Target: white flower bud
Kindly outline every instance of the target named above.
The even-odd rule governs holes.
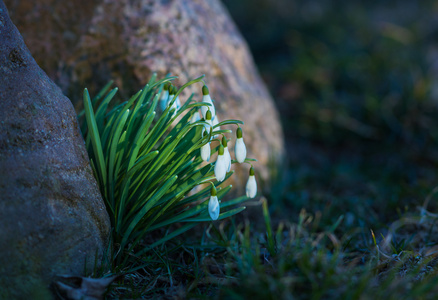
[[[229,172],[231,168],[231,156],[229,152],[227,144],[227,140],[225,136],[223,136],[222,139],[222,144],[224,148],[224,155],[226,160],[227,172]]]
[[[201,154],[201,159],[202,157],[203,161],[209,162],[211,154],[211,152],[210,143],[208,143],[203,146],[202,146],[200,150]]]
[[[215,163],[214,172],[216,179],[220,182],[221,182],[225,179],[227,168],[226,159],[224,155],[224,148],[221,144],[219,147],[218,155],[217,159]]]
[[[213,220],[217,220],[219,216],[220,211],[220,207],[218,199],[216,194],[216,190],[213,186],[212,189],[210,199],[208,205],[208,210],[209,214],[212,219]]]
[[[247,153],[246,147],[244,142],[243,139],[242,129],[239,126],[236,132],[236,137],[237,137],[235,145],[235,153],[236,159],[239,163],[243,163],[245,160]]]
[[[250,173],[246,186],[246,196],[250,198],[254,198],[256,196],[257,192],[257,184],[255,178],[254,170],[251,166]]]
[[[245,160],[247,153],[246,147],[244,142],[243,139],[244,138],[237,138],[235,146],[235,153],[236,159],[239,163],[243,163]]]
[[[169,95],[169,91],[166,89],[164,90],[163,90],[161,95],[160,102],[160,107],[161,111],[163,111],[167,108]]]
[[[229,172],[231,169],[231,156],[228,150],[228,147],[224,147],[224,155],[226,160],[227,170],[225,171]]]

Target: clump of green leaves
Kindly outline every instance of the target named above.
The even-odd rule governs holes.
[[[232,132],[228,130],[220,130],[220,125],[243,124],[240,120],[227,120],[212,126],[204,120],[191,122],[192,117],[199,112],[200,107],[212,105],[207,103],[193,101],[193,95],[178,109],[173,105],[184,88],[188,86],[202,81],[203,76],[189,82],[176,91],[160,116],[156,114],[158,101],[164,85],[176,77],[171,77],[156,81],[155,74],[146,86],[127,101],[110,108],[110,103],[117,92],[117,88],[110,90],[110,83],[92,101],[87,90],[83,91],[85,122],[82,127],[90,160],[110,217],[112,228],[112,241],[117,251],[112,254],[114,264],[121,269],[127,263],[132,252],[139,256],[151,249],[187,231],[201,222],[211,221],[207,208],[209,196],[211,185],[216,186],[218,199],[222,199],[232,186],[221,187],[214,175],[214,164],[204,164],[200,154],[200,148],[210,142],[214,135]],[[139,243],[154,230],[169,226],[176,223],[182,223],[176,229],[167,231],[166,235],[149,245],[138,250]],[[221,204],[220,220],[241,212],[246,207],[236,207],[248,197],[241,197]],[[233,170],[226,174],[226,179],[233,175]],[[207,134],[203,134],[205,127]]]

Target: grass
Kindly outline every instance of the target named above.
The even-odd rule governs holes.
[[[436,76],[430,65],[436,60],[430,57],[434,45],[433,34],[438,28],[430,22],[437,8],[430,0],[414,7],[407,0],[395,9],[390,4],[374,4],[364,1],[353,1],[347,5],[339,5],[339,1],[331,0],[319,1],[315,10],[304,1],[294,0],[292,6],[287,6],[281,1],[271,6],[269,1],[258,0],[254,3],[226,1],[255,54],[255,58],[280,108],[290,161],[270,192],[249,203],[250,216],[228,219],[218,223],[204,223],[196,230],[165,242],[130,262],[130,271],[108,289],[107,298],[296,299],[435,299],[438,292],[437,255],[438,247],[437,185],[438,147],[438,109],[434,89]],[[161,229],[144,240],[145,245],[153,243],[167,232]],[[260,29],[255,36],[245,31],[245,26]],[[256,25],[250,20],[262,20]]]
[[[433,233],[437,222],[435,217],[426,217],[422,222],[417,218],[400,220],[398,230],[394,229],[392,237],[377,237],[380,243],[374,242],[372,232],[368,230],[353,230],[346,232],[340,229],[342,219],[337,223],[327,226],[321,225],[322,215],[316,216],[301,210],[298,223],[280,223],[275,227],[271,227],[266,205],[262,205],[265,218],[265,230],[255,230],[251,223],[228,221],[217,226],[211,225],[206,226],[204,235],[199,240],[193,239],[189,242],[179,243],[174,241],[170,244],[156,249],[150,256],[144,257],[145,267],[125,276],[124,280],[113,285],[107,297],[148,298],[171,297],[194,298],[247,299],[251,297],[258,299],[369,299],[373,298],[404,299],[432,299],[438,290],[437,286],[438,280],[435,269],[437,261],[436,254],[436,240]]]

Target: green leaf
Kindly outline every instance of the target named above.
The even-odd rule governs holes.
[[[114,81],[112,80],[110,80],[99,92],[92,100],[93,108],[96,109],[98,102],[102,97],[106,94],[113,84]]]
[[[229,125],[242,124],[242,125],[245,123],[239,120],[236,120],[232,119],[230,120],[226,120],[221,122],[214,126],[217,127],[225,125]]]
[[[99,131],[99,133],[103,134],[104,129],[103,127],[104,123],[104,119],[106,112],[109,103],[117,92],[119,88],[115,88],[112,90],[106,95],[102,102],[99,106],[96,112],[96,119],[97,127]]]
[[[119,146],[121,133],[124,127],[127,118],[130,110],[126,110],[120,117],[118,121],[116,126],[114,126],[116,129],[112,139],[110,150],[109,152],[108,171],[109,192],[111,205],[114,207],[115,205],[114,195],[115,191],[115,183],[117,180],[117,175],[118,173],[114,171],[116,167],[116,156],[117,146]]]
[[[103,154],[102,149],[100,138],[96,123],[92,106],[89,94],[87,88],[84,91],[84,107],[86,120],[88,125],[89,133],[91,138],[91,142],[94,152],[95,157],[97,162],[97,168],[99,176],[101,179],[103,186],[102,190],[105,191],[106,189],[106,181],[107,175],[105,162]]]
[[[142,144],[143,137],[145,136],[154,118],[155,114],[155,111],[148,116],[144,120],[138,130],[133,142],[130,155],[128,159],[128,163],[127,170],[128,172],[132,166],[137,159],[137,156],[139,151]]]

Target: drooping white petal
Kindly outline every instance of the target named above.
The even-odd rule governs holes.
[[[168,90],[163,90],[161,96],[160,101],[160,105],[161,111],[163,111],[167,108],[168,102],[169,94]]]
[[[226,161],[227,168],[227,172],[229,172],[231,168],[231,156],[229,152],[228,147],[224,147],[224,154]]]
[[[215,164],[214,171],[215,176],[218,181],[221,182],[223,181],[226,175],[227,168],[225,156],[222,154],[223,155],[218,155],[218,157]]]
[[[177,111],[178,110],[181,108],[181,103],[179,97],[180,96],[177,96],[175,102]]]
[[[173,118],[176,115],[180,107],[180,104],[178,107],[179,98],[177,97],[173,103],[170,109],[170,110],[175,109],[172,116]],[[173,95],[171,95],[169,99],[169,102],[173,100]]]
[[[246,193],[247,197],[252,198],[253,198],[256,196],[257,192],[257,184],[254,175],[250,175],[247,182],[246,187]]]
[[[246,147],[244,142],[243,139],[244,138],[237,138],[236,140],[235,149],[235,153],[236,159],[239,163],[243,163],[245,160],[247,153]]]
[[[214,119],[215,115],[215,108],[210,96],[211,95],[204,95],[202,101],[203,102],[205,102],[211,104],[211,106],[202,106],[201,109],[202,115],[205,120],[206,118],[206,113],[210,108],[212,115],[212,119]]]
[[[212,120],[207,120],[209,119],[205,120],[211,127],[212,124]]]
[[[195,113],[194,113],[190,121],[190,123],[194,123],[200,120],[200,116],[198,111]]]
[[[203,160],[204,161],[208,162],[210,158],[211,154],[211,152],[210,143],[208,143],[203,146],[202,145],[200,152],[201,150],[201,157]]]
[[[215,126],[219,123],[217,115],[215,115],[215,116],[212,120],[212,124],[213,128]],[[214,129],[216,130],[220,130],[220,126],[219,126]],[[213,138],[217,138],[218,136],[217,134],[213,136]]]
[[[219,216],[220,211],[220,207],[217,196],[211,196],[208,204],[208,208],[209,214],[212,219],[213,220],[217,220]]]

